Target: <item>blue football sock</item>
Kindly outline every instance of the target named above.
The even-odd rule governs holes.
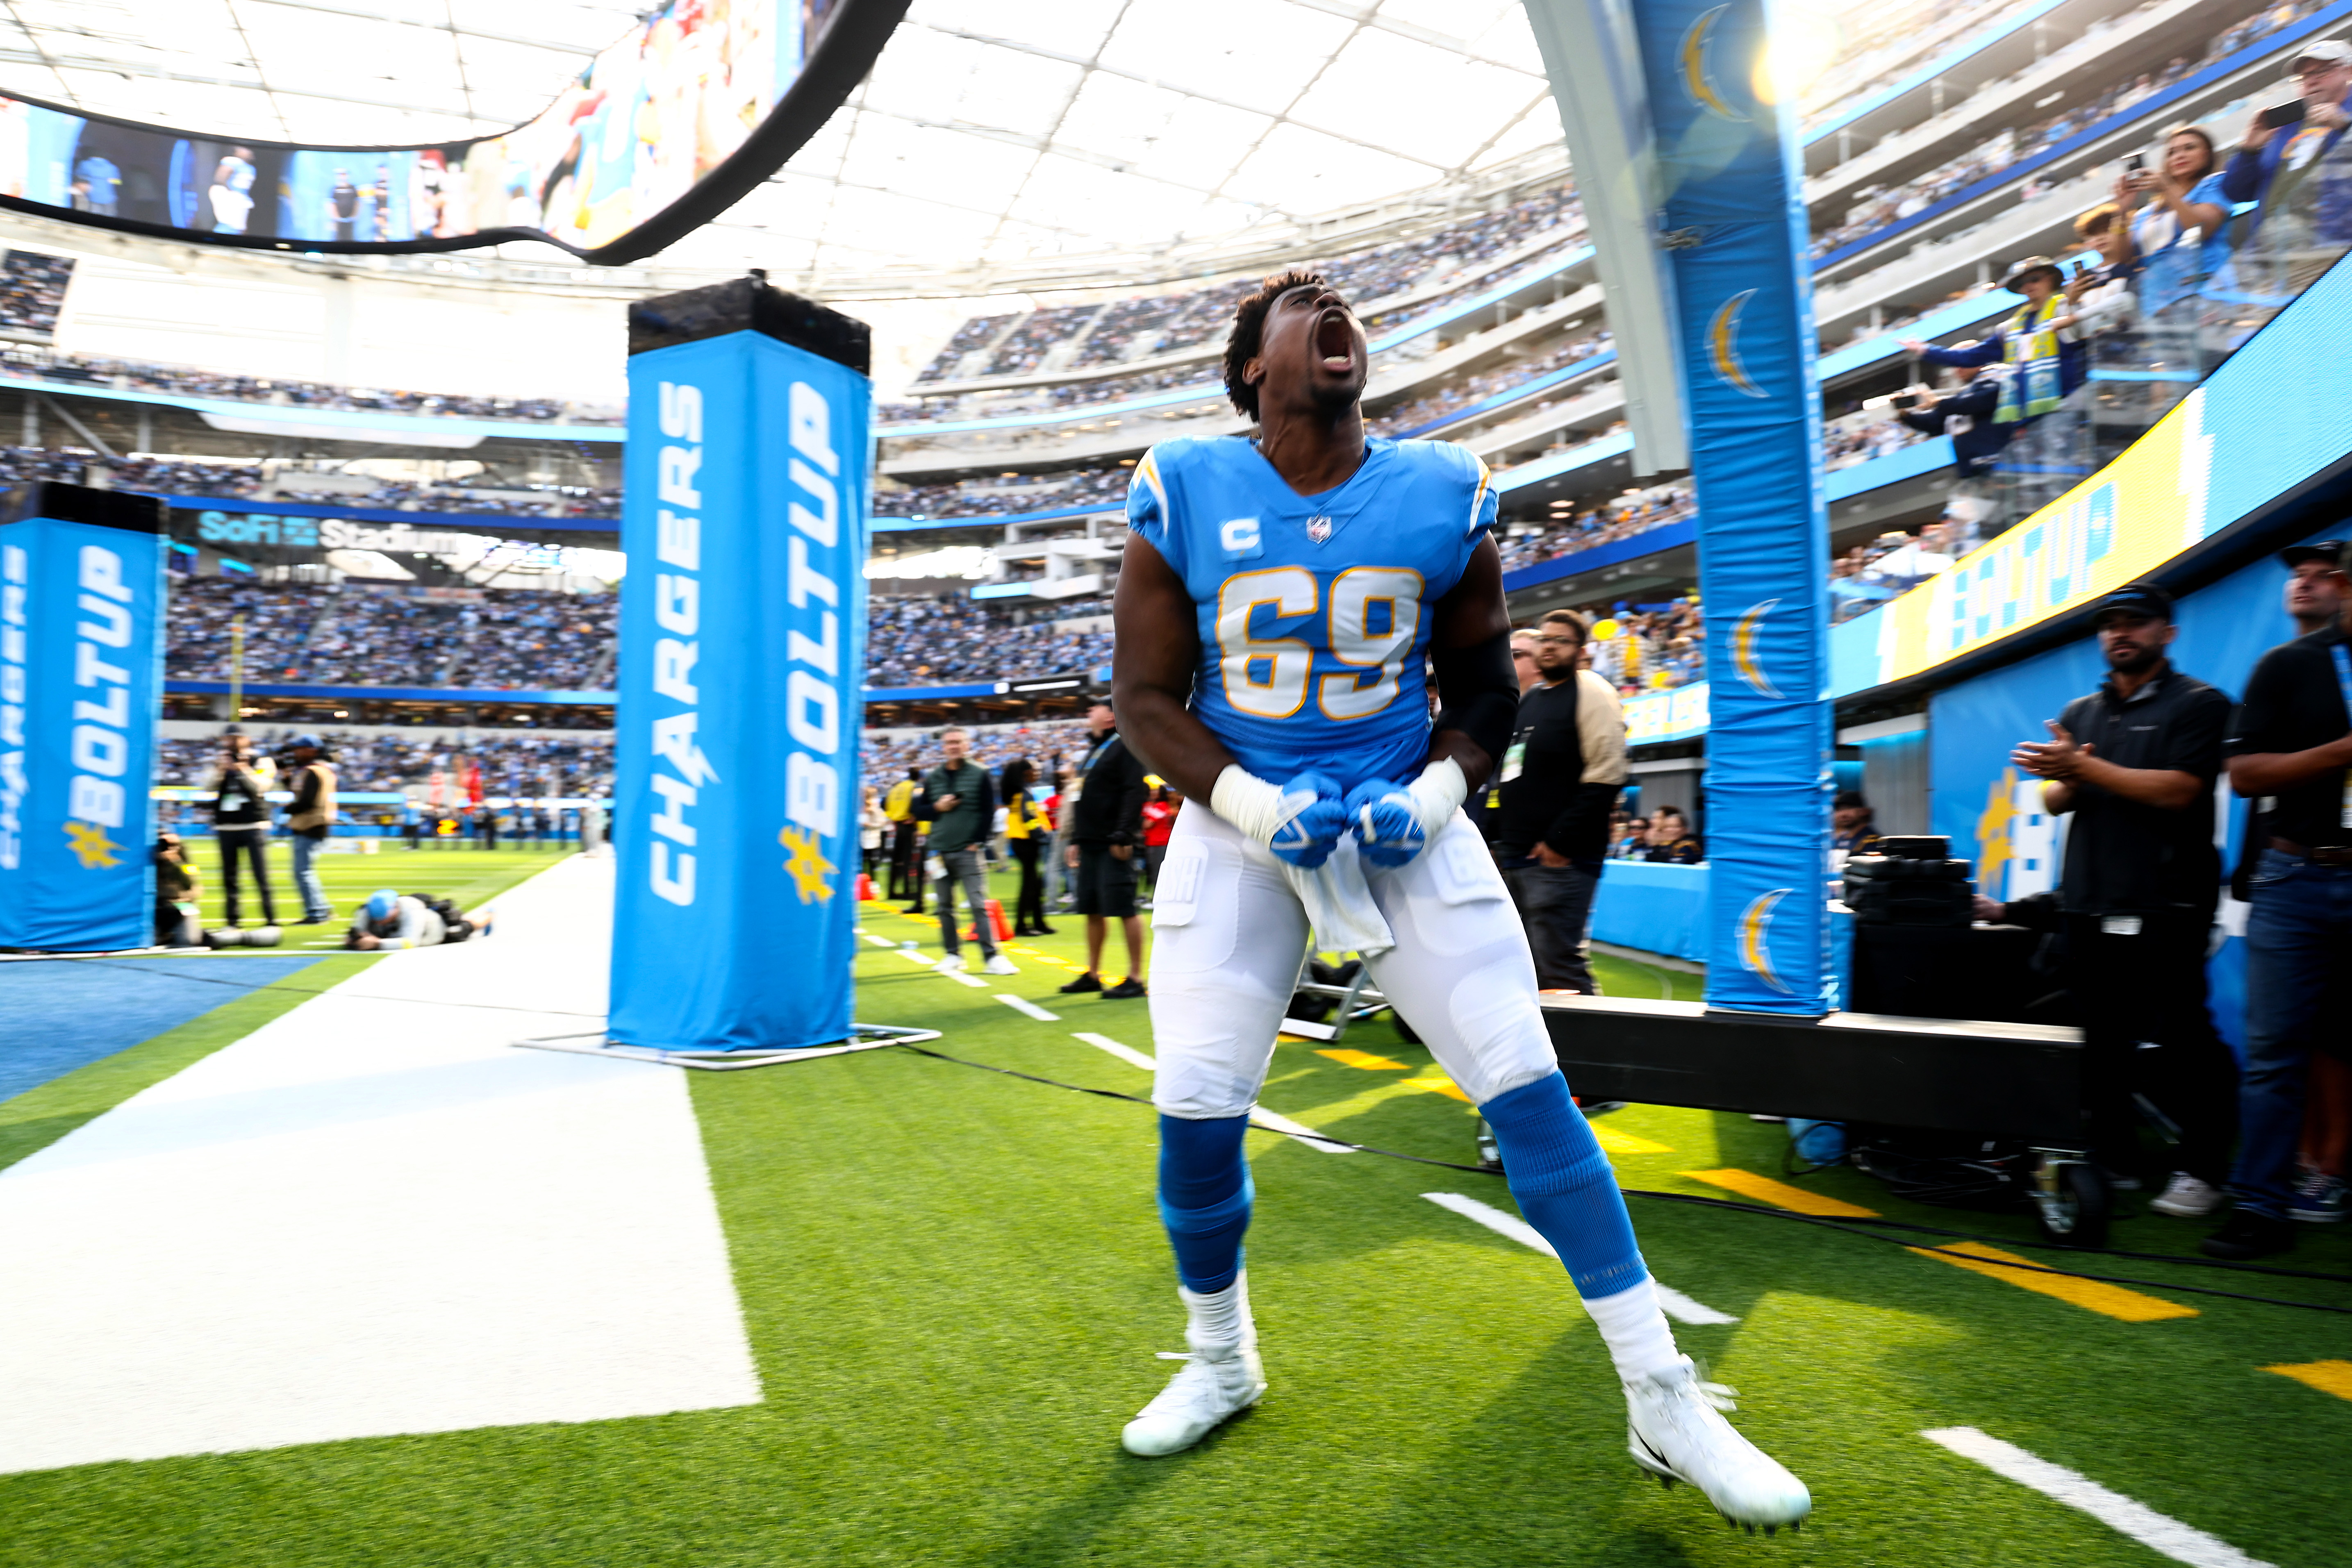
[[[1248,1117],[1189,1120],[1161,1114],[1159,1202],[1182,1285],[1198,1293],[1214,1293],[1231,1286],[1242,1267],[1242,1243],[1250,1221],[1253,1189],[1242,1147]]]
[[[1513,1196],[1526,1219],[1554,1247],[1582,1298],[1608,1297],[1640,1284],[1647,1276],[1621,1191],[1590,1124],[1572,1101],[1565,1080],[1557,1071],[1546,1078],[1499,1095],[1479,1108],[1494,1132]]]

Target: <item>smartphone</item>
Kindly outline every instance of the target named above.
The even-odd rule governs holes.
[[[1891,401],[1893,406],[1898,410],[1908,410],[1916,407],[1919,402],[1918,394],[1908,392],[1893,394]]]
[[[2270,107],[2261,111],[2256,121],[2258,128],[2267,131],[2273,131],[2286,126],[2302,122],[2306,117],[2308,110],[2306,101],[2300,98]]]
[[[2142,154],[2135,152],[2127,155],[2124,160],[2124,168],[2128,172],[2137,173],[2144,171],[2146,166],[2145,159]]]

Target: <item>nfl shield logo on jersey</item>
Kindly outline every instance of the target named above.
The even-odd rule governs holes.
[[[1333,532],[1332,519],[1327,516],[1317,516],[1309,518],[1306,526],[1307,534],[1313,542],[1320,544],[1328,540]]]

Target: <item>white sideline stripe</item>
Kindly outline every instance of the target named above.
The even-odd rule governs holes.
[[[2085,1513],[2165,1556],[2195,1568],[2273,1568],[2226,1542],[2109,1490],[2082,1475],[1968,1426],[1921,1431],[1920,1436],[2009,1479]]]
[[[1156,1061],[1154,1058],[1100,1033],[1076,1031],[1073,1037],[1147,1071],[1156,1071]]]
[[[868,933],[860,933],[864,939],[873,946],[887,949],[897,949],[897,945],[887,938]]]
[[[1313,1129],[1261,1107],[1253,1107],[1249,1113],[1252,1123],[1264,1129],[1283,1134],[1319,1152],[1334,1154],[1353,1154],[1354,1149]]]
[[[761,1399],[685,1075],[637,1062],[511,1049],[515,1038],[577,1031],[604,1004],[614,861],[572,857],[502,899],[494,939],[393,954],[0,1174],[0,1472],[551,1421],[579,1422],[751,1404]]]
[[[995,999],[1035,1019],[1042,1021],[1061,1021],[1059,1015],[1048,1011],[1025,998],[1012,994],[1000,992],[995,994]]]
[[[1556,1249],[1538,1230],[1517,1217],[1463,1195],[1441,1192],[1423,1193],[1423,1197],[1543,1254],[1558,1259]],[[1737,1322],[1739,1319],[1707,1306],[1653,1278],[1652,1283],[1662,1311],[1669,1317],[1691,1325],[1715,1325]]]
[[[986,982],[961,970],[940,971],[946,977],[969,988],[986,990],[991,988]]]
[[[911,962],[927,968],[934,967],[934,961],[916,950],[901,947],[893,949],[901,956]]]

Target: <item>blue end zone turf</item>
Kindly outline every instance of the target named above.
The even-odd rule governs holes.
[[[257,988],[270,985],[319,961],[315,955],[229,958],[129,958],[99,962],[78,960],[29,960],[0,964],[0,1016],[8,1021],[0,1037],[0,1100],[5,1100],[68,1072],[153,1038]]]

